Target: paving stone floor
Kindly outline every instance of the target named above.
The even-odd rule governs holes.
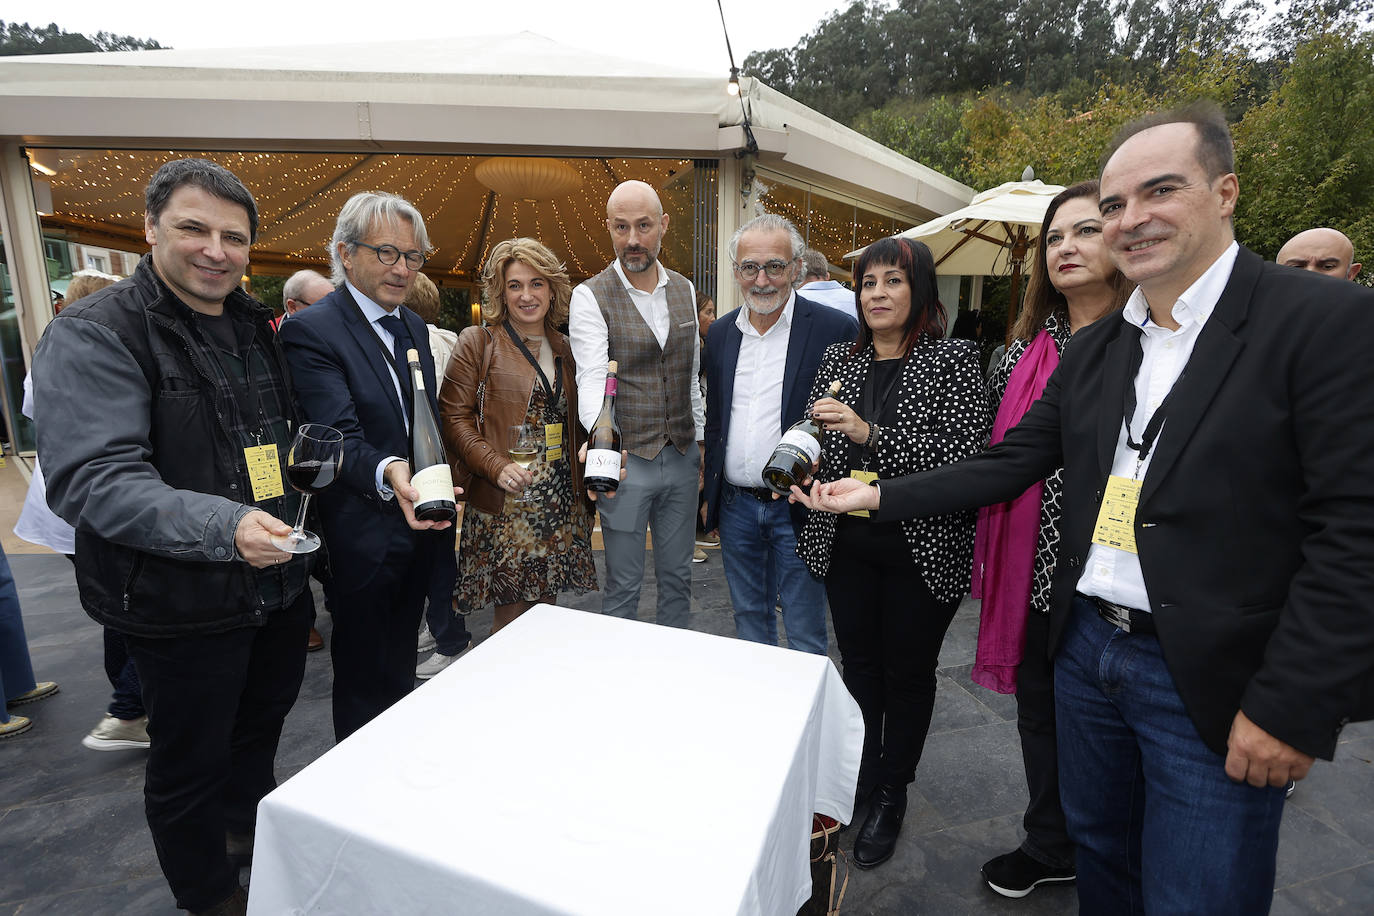
[[[160,916],[177,912],[158,867],[142,811],[142,751],[91,752],[79,744],[108,703],[109,688],[101,667],[101,631],[78,608],[70,564],[53,554],[11,555],[37,676],[62,684],[58,695],[22,710],[36,721],[30,733],[0,743],[0,916],[119,914]],[[976,687],[968,680],[977,628],[977,604],[969,601],[961,609],[943,646],[935,718],[910,798],[908,819],[895,858],[875,871],[854,870],[843,912],[855,916],[989,914],[1073,914],[1077,909],[1072,888],[1043,889],[1020,901],[1005,900],[989,891],[978,877],[979,864],[1019,843],[1020,815],[1026,800],[1015,722],[1015,700]],[[1374,913],[1374,722],[1348,727],[1334,763],[1320,763],[1289,803],[1283,823],[1274,914]],[[310,656],[300,698],[288,719],[277,760],[279,779],[286,780],[331,747],[329,657],[324,651]],[[694,566],[694,629],[724,635],[733,634],[728,594],[716,551],[706,563]],[[589,609],[600,608],[597,594],[563,597],[562,604]],[[490,628],[490,612],[474,617],[470,627],[481,638]],[[642,607],[654,606],[652,579],[646,584]],[[328,617],[319,623],[328,640]]]

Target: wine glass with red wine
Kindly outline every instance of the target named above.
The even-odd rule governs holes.
[[[319,536],[303,529],[310,497],[334,482],[339,475],[343,456],[343,436],[337,429],[321,424],[303,424],[298,429],[287,458],[287,478],[294,489],[303,494],[295,527],[289,535],[272,537],[271,542],[280,550],[291,553],[308,553],[317,550],[321,543]]]

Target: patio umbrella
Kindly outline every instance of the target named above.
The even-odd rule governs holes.
[[[937,275],[1011,275],[1011,288],[1008,330],[1014,322],[1021,276],[1028,256],[1034,247],[1049,201],[1065,188],[1037,180],[1005,183],[976,195],[968,206],[900,233],[901,237],[917,239],[929,246],[934,257]],[[862,248],[845,255],[846,259],[859,257]]]

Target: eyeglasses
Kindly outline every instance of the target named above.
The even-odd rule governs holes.
[[[755,280],[761,269],[769,279],[777,279],[783,276],[793,262],[775,259],[760,265],[750,261],[734,265],[735,271],[743,278],[750,281]]]
[[[412,270],[419,270],[427,261],[426,255],[418,251],[401,252],[397,247],[391,245],[375,246],[361,242],[353,242],[357,246],[373,250],[381,264],[389,266],[394,265],[403,257],[408,268]]]

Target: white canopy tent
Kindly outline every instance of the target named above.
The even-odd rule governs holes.
[[[169,157],[208,154],[237,171],[258,197],[265,229],[253,252],[253,270],[280,273],[320,263],[334,215],[348,194],[365,189],[393,190],[411,198],[422,210],[439,251],[428,271],[440,284],[473,283],[487,243],[517,232],[544,238],[580,275],[596,271],[612,256],[603,225],[605,195],[617,180],[640,178],[682,198],[665,246],[665,261],[719,287],[722,309],[734,303],[724,240],[758,209],[761,194],[785,184],[801,202],[788,213],[811,239],[824,232],[834,259],[857,244],[965,205],[973,190],[908,159],[747,77],[741,81],[743,103],[725,92],[725,67],[717,74],[680,71],[567,46],[527,32],[387,43],[210,50],[170,50],[0,58],[0,214],[24,363],[51,312],[42,233],[54,225],[88,243],[141,251],[142,189],[150,172]],[[491,156],[557,157],[580,176],[581,186],[560,198],[530,200],[498,194],[474,175],[481,160]],[[53,203],[41,225],[35,215],[35,179],[39,198]]]

